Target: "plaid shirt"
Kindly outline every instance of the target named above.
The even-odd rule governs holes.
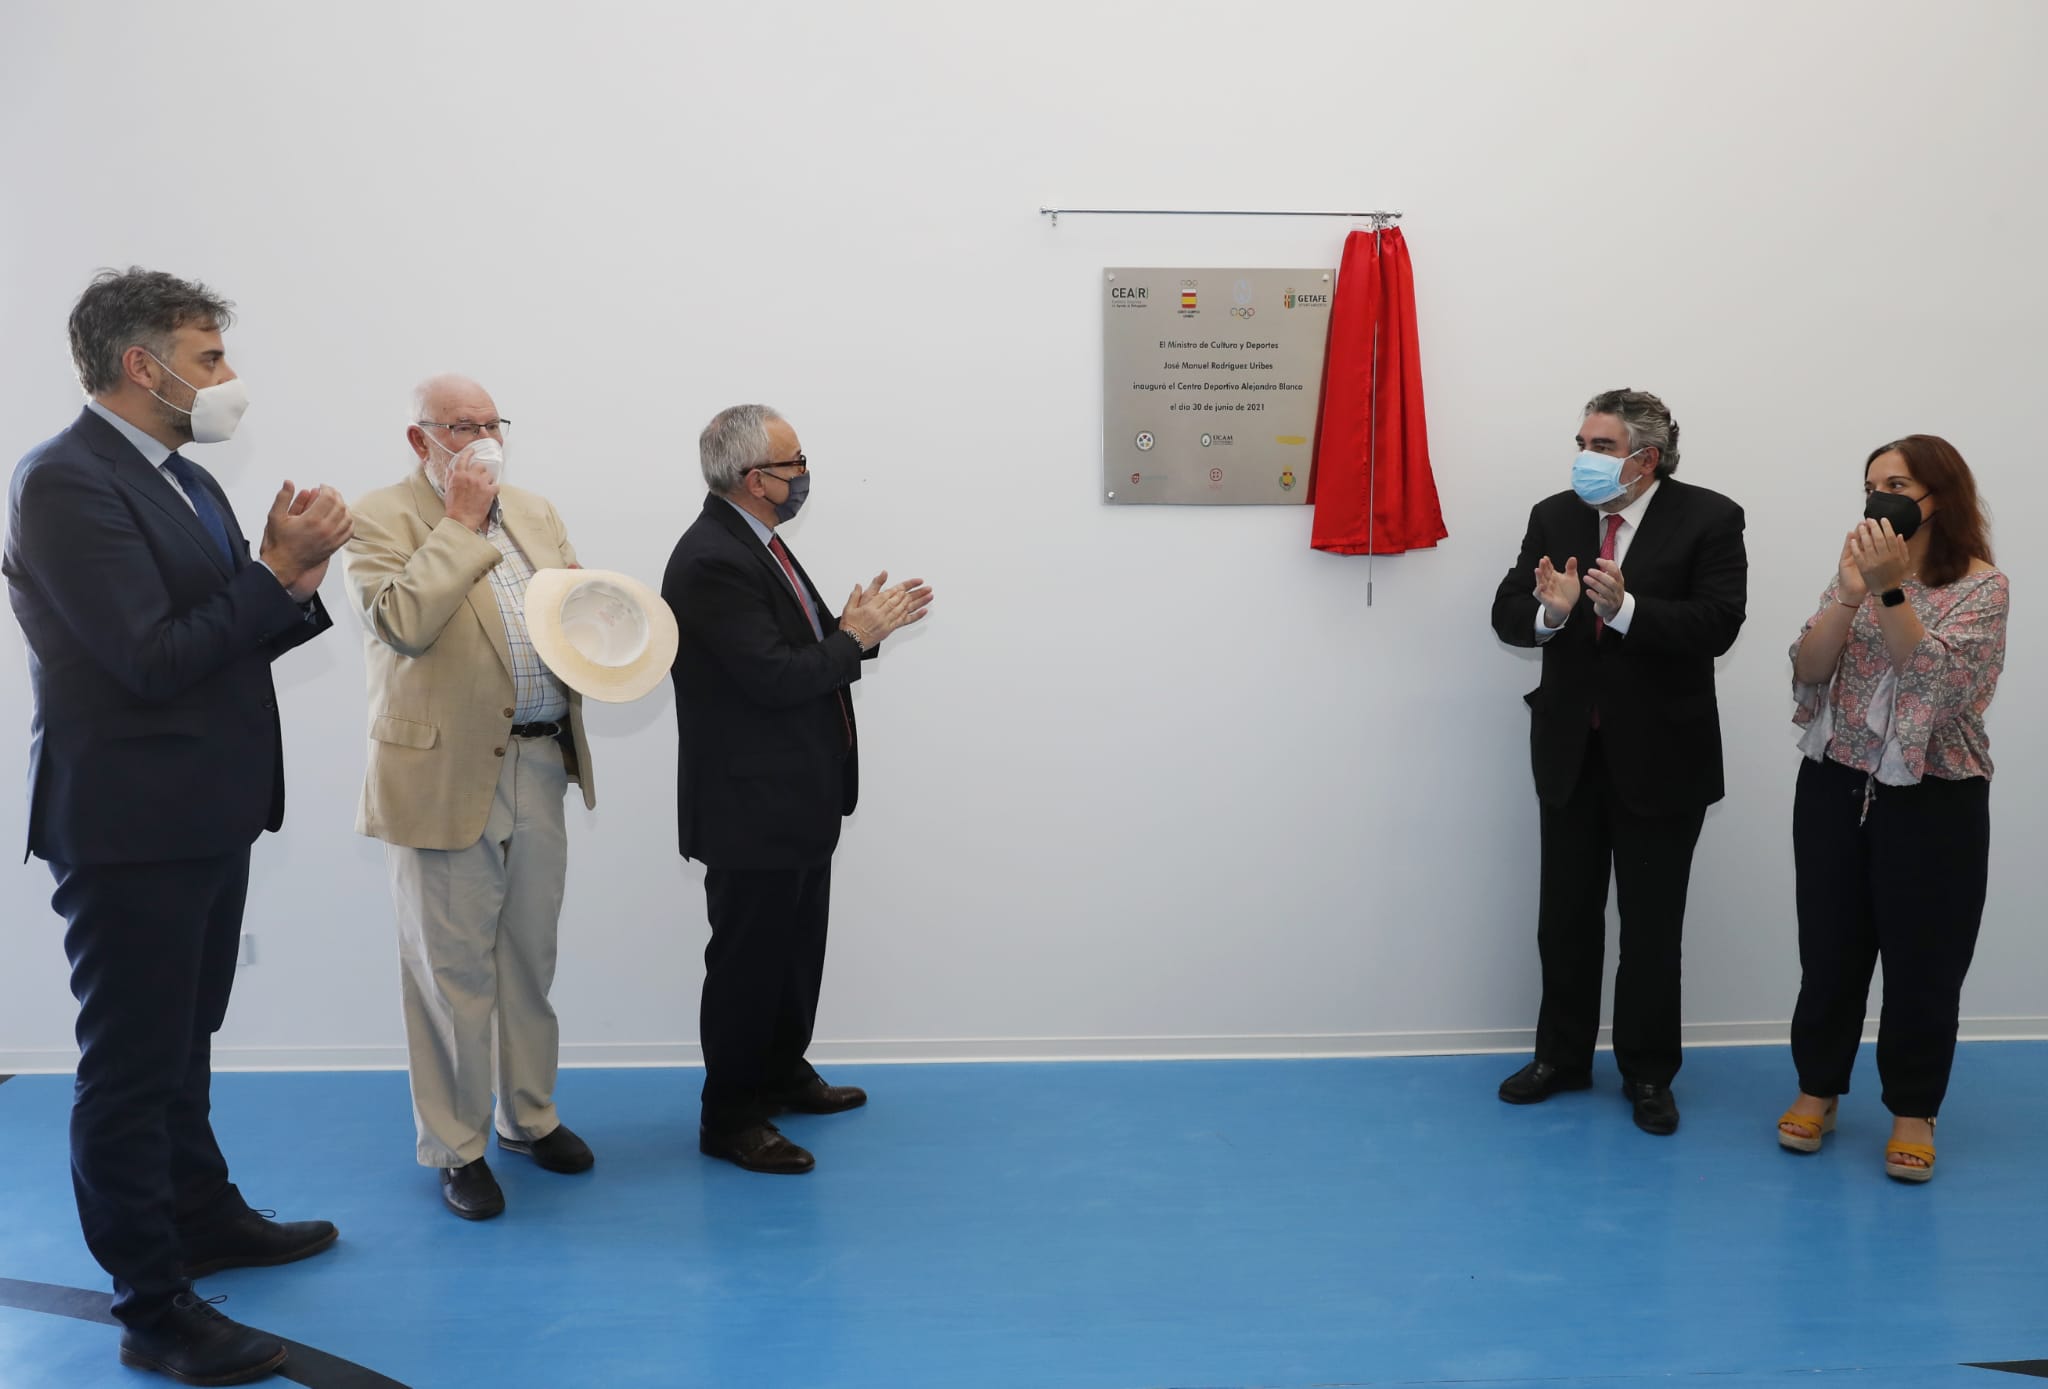
[[[557,678],[546,668],[530,639],[524,616],[525,590],[536,571],[501,523],[499,511],[494,503],[486,536],[504,557],[501,563],[491,569],[488,576],[504,625],[515,683],[515,723],[566,721],[569,707],[567,693]]]

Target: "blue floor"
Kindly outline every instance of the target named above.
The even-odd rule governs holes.
[[[1883,1115],[1867,1053],[1826,1152],[1806,1159],[1776,1148],[1772,1122],[1794,1091],[1787,1055],[1776,1047],[1693,1051],[1677,1087],[1685,1122],[1675,1139],[1635,1131],[1604,1054],[1598,1089],[1518,1110],[1492,1095],[1514,1058],[839,1068],[829,1078],[871,1087],[868,1110],[783,1124],[820,1159],[807,1178],[753,1176],[695,1153],[694,1071],[565,1071],[561,1110],[599,1155],[594,1174],[561,1178],[492,1151],[511,1208],[500,1220],[468,1225],[441,1209],[433,1175],[415,1167],[402,1074],[226,1075],[216,1081],[216,1124],[251,1202],[340,1224],[341,1244],[305,1264],[207,1279],[228,1313],[418,1389],[471,1385],[851,1389],[1133,1389],[1428,1384],[1821,1388],[2023,1386],[2033,1380],[1966,1364],[2048,1360],[2048,1043],[1966,1045],[1959,1057],[1933,1183],[1909,1188],[1882,1176]],[[104,1290],[74,1225],[65,1144],[68,1079],[24,1076],[0,1086],[0,1279]],[[0,1387],[164,1384],[115,1364],[115,1331],[86,1321],[0,1308]]]

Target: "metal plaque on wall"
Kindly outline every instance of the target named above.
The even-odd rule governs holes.
[[[1103,271],[1103,458],[1105,499],[1112,504],[1290,505],[1304,502],[1317,418],[1335,275],[1334,269],[1202,269],[1113,268]]]

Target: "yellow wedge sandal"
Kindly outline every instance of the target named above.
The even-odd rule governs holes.
[[[1824,1113],[1818,1116],[1804,1114],[1788,1109],[1778,1122],[1778,1141],[1784,1148],[1805,1153],[1817,1152],[1822,1148],[1825,1136],[1836,1129],[1839,1098],[1830,1100]],[[1786,1125],[1811,1130],[1811,1134],[1788,1132]]]
[[[1935,1148],[1930,1144],[1917,1144],[1893,1140],[1887,1142],[1885,1150],[1886,1157],[1885,1170],[1888,1176],[1903,1181],[1921,1183],[1931,1180],[1935,1162]],[[1919,1158],[1924,1165],[1900,1162],[1899,1157]],[[1935,1127],[1936,1120],[1930,1117],[1926,1120],[1931,1130]]]

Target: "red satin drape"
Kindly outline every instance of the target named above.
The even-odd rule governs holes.
[[[1315,452],[1306,498],[1314,508],[1312,548],[1340,554],[1390,554],[1431,547],[1447,536],[1429,459],[1410,258],[1401,229],[1393,227],[1379,234],[1357,229],[1347,235],[1333,304]],[[1374,326],[1378,327],[1377,420],[1374,416]]]

